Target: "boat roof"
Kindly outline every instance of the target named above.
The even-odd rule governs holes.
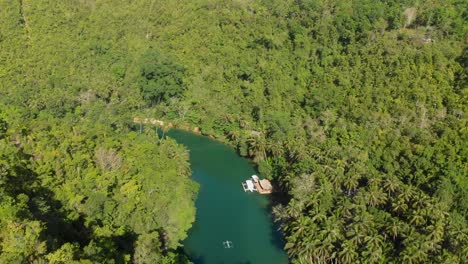
[[[270,182],[271,181],[269,181],[266,179],[262,179],[261,181],[260,179],[260,183],[259,181],[261,187],[266,190],[272,190],[272,186]]]
[[[253,189],[254,187],[253,181],[251,180],[247,180],[246,183],[247,183],[247,187],[250,189]]]

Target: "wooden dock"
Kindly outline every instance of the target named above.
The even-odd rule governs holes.
[[[244,192],[250,191],[251,192],[255,192],[255,191],[261,194],[270,194],[273,192],[273,188],[269,180],[265,179],[260,180],[260,178],[256,175],[252,175],[251,179],[247,180],[241,184],[243,185]]]
[[[271,184],[264,181],[267,181],[265,180],[261,180],[265,182],[258,181],[260,182],[255,182],[255,186],[257,190],[260,194],[271,194],[272,192]],[[263,186],[262,188],[262,184],[265,185],[270,185],[268,186]]]

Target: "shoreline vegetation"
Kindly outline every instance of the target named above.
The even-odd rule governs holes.
[[[11,263],[190,263],[177,249],[195,218],[194,201],[199,187],[190,178],[190,167],[187,150],[170,138],[162,140],[152,128],[138,134],[132,119],[137,115],[158,117],[176,126],[179,122],[233,146],[239,154],[254,161],[260,174],[276,182],[288,199],[272,209],[286,240],[285,248],[292,263],[467,263],[468,249],[468,181],[466,174],[468,159],[468,97],[467,0],[319,1],[315,0],[181,1],[140,0],[136,1],[92,0],[53,1],[0,0],[0,156],[0,262]]]
[[[289,263],[277,226],[274,226],[269,208],[270,204],[267,197],[257,194],[247,195],[242,189],[241,183],[250,175],[257,174],[251,161],[239,155],[229,146],[211,138],[180,129],[171,129],[164,134],[189,148],[194,179],[201,184],[200,192],[197,199],[197,219],[195,224],[189,232],[189,236],[183,243],[185,252],[194,257],[194,263],[219,263],[223,262],[230,263],[261,263],[282,264]],[[222,250],[221,241],[227,240],[233,242],[234,250]],[[238,230],[251,230],[250,234]],[[212,252],[214,248],[222,252]],[[255,246],[255,251],[250,250]]]
[[[162,129],[178,129],[182,130],[196,134],[206,136],[216,140],[222,143],[229,143],[219,139],[213,135],[204,133],[201,131],[200,127],[191,125],[187,123],[175,123],[169,122],[154,118],[146,118],[134,117],[132,122],[138,125],[152,125],[158,127]]]

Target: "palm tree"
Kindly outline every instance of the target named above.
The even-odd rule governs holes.
[[[412,205],[413,205],[414,208],[425,208],[430,204],[429,201],[428,197],[422,193],[417,194],[419,195],[414,196],[414,200]]]
[[[365,237],[364,241],[367,243],[368,247],[372,249],[381,248],[384,242],[384,239],[382,235],[375,233]]]
[[[368,263],[382,263],[384,256],[382,248],[380,247],[374,248],[376,247],[372,247],[368,246],[363,252],[362,255]]]
[[[407,185],[405,185],[405,188],[401,190],[401,192],[398,196],[398,198],[406,203],[407,203],[415,196],[415,192],[411,186]]]
[[[331,171],[329,175],[329,178],[335,189],[340,189],[343,183],[344,175],[338,171]]]
[[[362,226],[357,224],[352,224],[347,230],[346,234],[349,239],[350,242],[353,243],[354,247],[358,247],[362,244],[364,243],[365,234],[361,231]]]
[[[440,242],[443,240],[444,230],[443,231],[443,226],[437,224],[435,225],[431,225],[427,227],[427,229],[430,233],[429,234],[426,238],[425,247],[429,249],[429,251],[436,252],[441,248]]]
[[[267,146],[273,156],[278,157],[283,155],[284,153],[284,148],[282,143],[280,142],[274,141],[270,141]]]
[[[289,215],[295,218],[297,218],[301,215],[304,208],[304,203],[305,202],[294,199],[292,199],[289,203],[286,209]]]
[[[392,203],[392,210],[397,213],[400,214],[401,214],[407,211],[408,209],[408,205],[404,202],[405,201],[400,199]]]
[[[292,223],[292,227],[291,229],[292,235],[293,235],[300,238],[301,237],[306,237],[305,234],[309,231],[310,231],[309,227],[312,222],[310,218],[306,216],[301,215],[297,220]]]
[[[411,264],[416,263],[424,263],[427,258],[427,253],[424,249],[423,244],[419,241],[415,241],[415,242],[407,247],[402,253],[403,257],[402,258],[403,262]]]
[[[169,128],[166,126],[162,126],[161,128],[160,126],[161,136],[159,140],[159,144],[161,144],[162,140],[166,139],[165,138],[165,134],[169,131]]]
[[[443,225],[442,221],[437,221],[436,223],[427,227],[426,230],[429,231],[428,239],[436,243],[442,240],[444,233],[444,223]]]
[[[419,210],[413,211],[413,214],[411,218],[410,223],[417,226],[420,226],[426,223],[426,221],[422,210],[421,209],[417,209]]]
[[[348,263],[354,263],[358,256],[358,254],[355,249],[353,244],[349,241],[345,241],[342,245],[342,249],[338,254],[340,262],[345,264]]]
[[[400,234],[402,230],[400,229],[402,228],[399,221],[394,218],[395,219],[392,219],[391,223],[386,225],[385,228],[386,233],[387,233],[394,239]]]
[[[288,212],[287,211],[285,207],[281,204],[277,205],[272,208],[272,213],[274,217],[275,222],[282,222],[289,218]]]
[[[311,220],[316,223],[320,223],[326,220],[327,217],[326,214],[321,211],[320,211],[318,207],[314,207],[310,212],[311,217],[312,216]]]
[[[249,149],[249,155],[253,157],[255,161],[262,161],[267,158],[266,152],[266,148],[267,144],[265,139],[266,138],[258,136],[260,137],[251,137],[248,139]]]
[[[378,187],[371,187],[371,189],[367,192],[368,200],[368,204],[372,206],[379,206],[377,205],[385,204],[387,200],[387,195]]]
[[[322,241],[328,241],[329,243],[333,243],[340,239],[342,236],[340,231],[337,225],[334,224],[334,221],[327,220],[322,228],[323,228],[320,232],[320,236],[322,239]]]
[[[296,138],[292,140],[287,140],[285,146],[288,151],[288,158],[293,161],[299,161],[303,160],[307,157],[308,153],[306,148],[307,144],[305,144],[306,140],[301,138]]]
[[[308,264],[309,263],[313,260],[314,251],[316,247],[316,246],[314,243],[315,240],[313,235],[310,235],[302,239],[303,245],[302,244],[303,249],[299,255],[303,258],[309,260]]]
[[[340,203],[342,205],[340,209],[342,211],[340,212],[342,217],[347,218],[352,218],[354,214],[354,210],[356,209],[356,205],[355,204],[351,202],[349,198],[343,197],[343,198]]]
[[[347,191],[347,195],[349,196],[356,191],[357,188],[359,184],[359,176],[355,175],[348,175],[344,180],[343,184],[345,187]]]
[[[398,189],[400,185],[400,181],[394,176],[389,176],[391,177],[386,178],[384,182],[384,187],[388,194],[389,196],[391,193],[395,193]]]
[[[371,179],[368,180],[369,185],[371,188],[375,188],[381,185],[382,180],[378,177],[367,177]]]
[[[231,129],[233,130],[228,131],[228,135],[227,135],[230,140],[236,144],[238,143],[241,136],[241,131],[239,129],[235,128]]]
[[[317,240],[315,240],[315,245],[314,249],[313,254],[315,258],[320,263],[324,263],[332,257],[332,253],[334,249],[334,247],[331,243],[327,241],[321,242]]]

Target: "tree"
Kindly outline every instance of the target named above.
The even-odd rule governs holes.
[[[149,49],[143,56],[140,63],[140,75],[138,79],[138,82],[141,94],[145,101],[150,105],[162,102],[169,102],[169,98],[180,97],[186,89],[183,79],[185,70],[183,66],[174,63],[169,57],[162,54],[155,50]]]
[[[160,253],[161,244],[159,236],[157,232],[152,232],[152,233],[140,235],[136,243],[134,256],[133,260],[135,264],[142,264],[161,263],[161,251]]]
[[[354,262],[358,256],[352,243],[348,241],[344,243],[343,246],[342,250],[338,254],[340,262],[343,263],[354,263]]]
[[[0,118],[0,138],[1,140],[4,136],[7,130],[8,126],[6,121],[2,119],[1,115]]]
[[[242,155],[254,158],[260,171],[274,177],[288,201],[277,209],[292,263],[357,261],[451,263],[466,262],[467,248],[466,135],[466,89],[467,77],[466,20],[467,0],[435,0],[428,4],[411,5],[410,1],[332,1],[297,0],[290,1],[226,1],[217,5],[207,1],[158,1],[158,16],[153,15],[156,5],[155,0],[118,1],[27,1],[0,0],[3,12],[0,18],[0,120],[0,139],[0,225],[1,241],[8,241],[1,262],[41,262],[50,254],[63,259],[84,256],[100,263],[132,261],[136,246],[148,245],[147,240],[161,247],[142,247],[137,251],[169,263],[177,261],[177,248],[195,217],[193,202],[197,187],[191,181],[187,154],[173,141],[157,138],[153,130],[137,136],[130,121],[136,112],[188,127],[197,127],[236,147]],[[14,229],[23,244],[10,234],[9,223],[21,223],[23,229]],[[44,241],[51,242],[37,254],[28,253]],[[153,233],[160,236],[145,240],[145,235]],[[405,24],[405,12],[413,17]],[[138,110],[138,106],[146,103],[147,108]]]

